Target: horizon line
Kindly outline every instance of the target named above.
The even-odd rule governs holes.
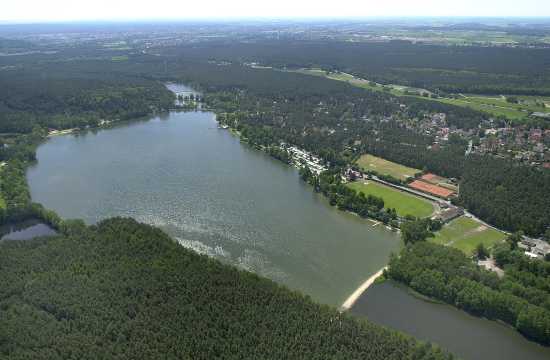
[[[22,19],[12,20],[0,19],[0,25],[34,25],[75,24],[124,23],[136,23],[151,22],[158,23],[181,22],[209,22],[228,23],[242,21],[261,21],[265,22],[282,21],[296,21],[300,22],[323,21],[336,21],[391,20],[438,19],[473,19],[508,20],[550,20],[550,15],[526,15],[518,16],[512,15],[508,16],[498,15],[425,15],[402,16],[398,15],[386,15],[382,16],[294,16],[275,17],[269,16],[252,16],[230,17],[207,17],[155,18],[119,18],[87,19],[58,19],[54,20],[40,19]]]

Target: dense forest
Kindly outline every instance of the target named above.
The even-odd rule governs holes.
[[[550,49],[468,46],[457,46],[416,44],[406,41],[396,41],[372,43],[365,42],[313,41],[273,41],[256,42],[226,42],[208,43],[162,50],[165,54],[195,59],[210,59],[235,63],[254,62],[278,68],[320,67],[328,71],[337,70],[347,72],[380,83],[387,84],[391,83],[429,89],[433,91],[498,94],[506,93],[532,95],[550,95],[548,65],[550,58]]]
[[[422,294],[451,304],[476,315],[505,322],[513,326],[526,337],[546,345],[550,344],[550,263],[529,259],[509,243],[501,245],[495,250],[495,256],[499,265],[505,268],[504,278],[499,278],[495,273],[480,268],[459,250],[423,241],[419,241],[403,249],[399,256],[392,256],[387,274],[390,278],[404,283]]]
[[[426,344],[419,344],[411,338],[338,312],[334,309],[313,303],[309,298],[280,286],[271,281],[226,265],[183,248],[158,229],[127,219],[116,218],[88,227],[78,223],[65,230],[66,235],[25,242],[1,242],[0,248],[0,358],[21,359],[264,359],[302,358],[313,359],[448,359],[452,357]]]
[[[4,86],[0,87],[0,133],[16,133],[31,132],[34,127],[38,125],[44,128],[61,129],[90,126],[97,126],[101,120],[113,121],[134,119],[169,109],[174,103],[174,95],[166,89],[163,84],[135,73],[131,69],[119,70],[121,65],[115,62],[98,60],[62,61],[56,57],[57,61],[46,61],[39,57],[33,62],[19,66],[9,71],[0,71],[0,81]]]

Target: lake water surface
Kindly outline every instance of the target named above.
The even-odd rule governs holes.
[[[381,284],[374,284],[352,307],[351,312],[359,316],[365,316],[372,321],[407,333],[419,339],[436,343],[450,351],[461,358],[470,360],[550,360],[550,348],[539,345],[526,339],[520,334],[510,327],[497,322],[472,316],[449,305],[430,302],[414,296],[404,286],[388,281]]]
[[[52,236],[57,234],[57,232],[47,225],[42,223],[38,220],[28,220],[23,222],[14,224],[5,225],[0,228],[0,241],[7,240],[30,240],[37,237],[43,237]]]
[[[218,130],[214,115],[208,112],[172,113],[162,117],[96,132],[54,137],[37,149],[38,162],[27,174],[33,200],[56,211],[64,218],[83,218],[88,224],[113,216],[128,216],[163,229],[184,246],[255,272],[299,290],[324,303],[339,305],[367,278],[386,264],[390,253],[400,249],[399,235],[379,225],[375,227],[368,221],[330,207],[322,196],[314,193],[309,186],[300,181],[296,170],[240,143],[239,139],[226,130]]]

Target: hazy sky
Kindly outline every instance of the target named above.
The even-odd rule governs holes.
[[[0,21],[24,21],[99,20],[214,18],[271,17],[348,17],[391,16],[550,16],[550,0],[329,0],[178,0],[0,0]]]

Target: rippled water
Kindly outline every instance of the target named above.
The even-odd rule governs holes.
[[[330,207],[324,199],[299,180],[296,170],[240,143],[238,139],[226,130],[219,130],[213,114],[206,112],[174,113],[162,117],[101,131],[52,138],[37,149],[38,164],[27,173],[33,200],[53,209],[66,218],[81,218],[90,223],[116,215],[133,217],[140,221],[161,227],[184,246],[269,277],[292,288],[301,290],[322,302],[338,305],[363,281],[386,264],[390,253],[400,248],[398,235],[370,222]]]

